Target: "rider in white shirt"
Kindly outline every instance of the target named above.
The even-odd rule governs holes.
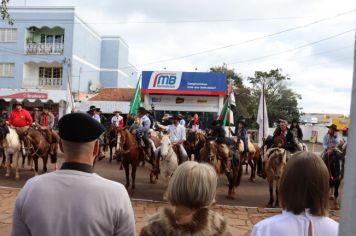
[[[182,160],[181,161],[183,162],[187,160],[188,156],[186,151],[183,145],[183,143],[186,139],[186,131],[184,126],[180,125],[180,118],[179,116],[175,116],[174,118],[173,116],[173,123],[172,125],[164,126],[158,123],[157,126],[161,129],[167,131],[170,137],[172,144],[176,144],[179,145],[180,149],[180,152]],[[157,156],[160,150],[160,149],[159,147],[156,151],[156,154]]]
[[[120,114],[122,113],[119,111],[114,111],[114,115],[115,114],[111,119],[111,124],[117,127],[118,127],[122,128],[124,125],[124,120],[122,116]]]

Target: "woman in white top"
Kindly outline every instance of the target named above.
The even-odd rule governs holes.
[[[338,223],[327,216],[328,215],[329,205],[328,195],[329,191],[329,174],[327,168],[321,158],[310,152],[297,152],[288,162],[285,171],[281,178],[279,192],[280,199],[283,210],[282,214],[271,217],[264,220],[255,225],[252,232],[251,236],[338,236]]]

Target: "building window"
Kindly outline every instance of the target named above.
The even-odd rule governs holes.
[[[41,34],[41,43],[47,44],[60,43],[58,44],[63,43],[64,43],[64,36],[63,34],[57,35],[45,34]]]
[[[17,29],[11,28],[0,28],[0,42],[16,42],[17,34]]]
[[[15,75],[15,64],[13,63],[0,63],[0,77],[14,77]]]
[[[62,68],[60,67],[40,67],[39,70],[39,77],[42,78],[62,78]]]

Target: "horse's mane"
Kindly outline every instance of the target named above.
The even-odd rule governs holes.
[[[197,135],[196,132],[189,132],[187,137],[187,141],[189,142],[193,142],[197,139]]]

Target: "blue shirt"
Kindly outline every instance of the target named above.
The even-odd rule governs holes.
[[[327,134],[325,134],[323,141],[323,146],[325,149],[332,148],[336,147],[339,143],[339,139],[336,133],[332,136],[331,137],[329,133],[328,132]]]

